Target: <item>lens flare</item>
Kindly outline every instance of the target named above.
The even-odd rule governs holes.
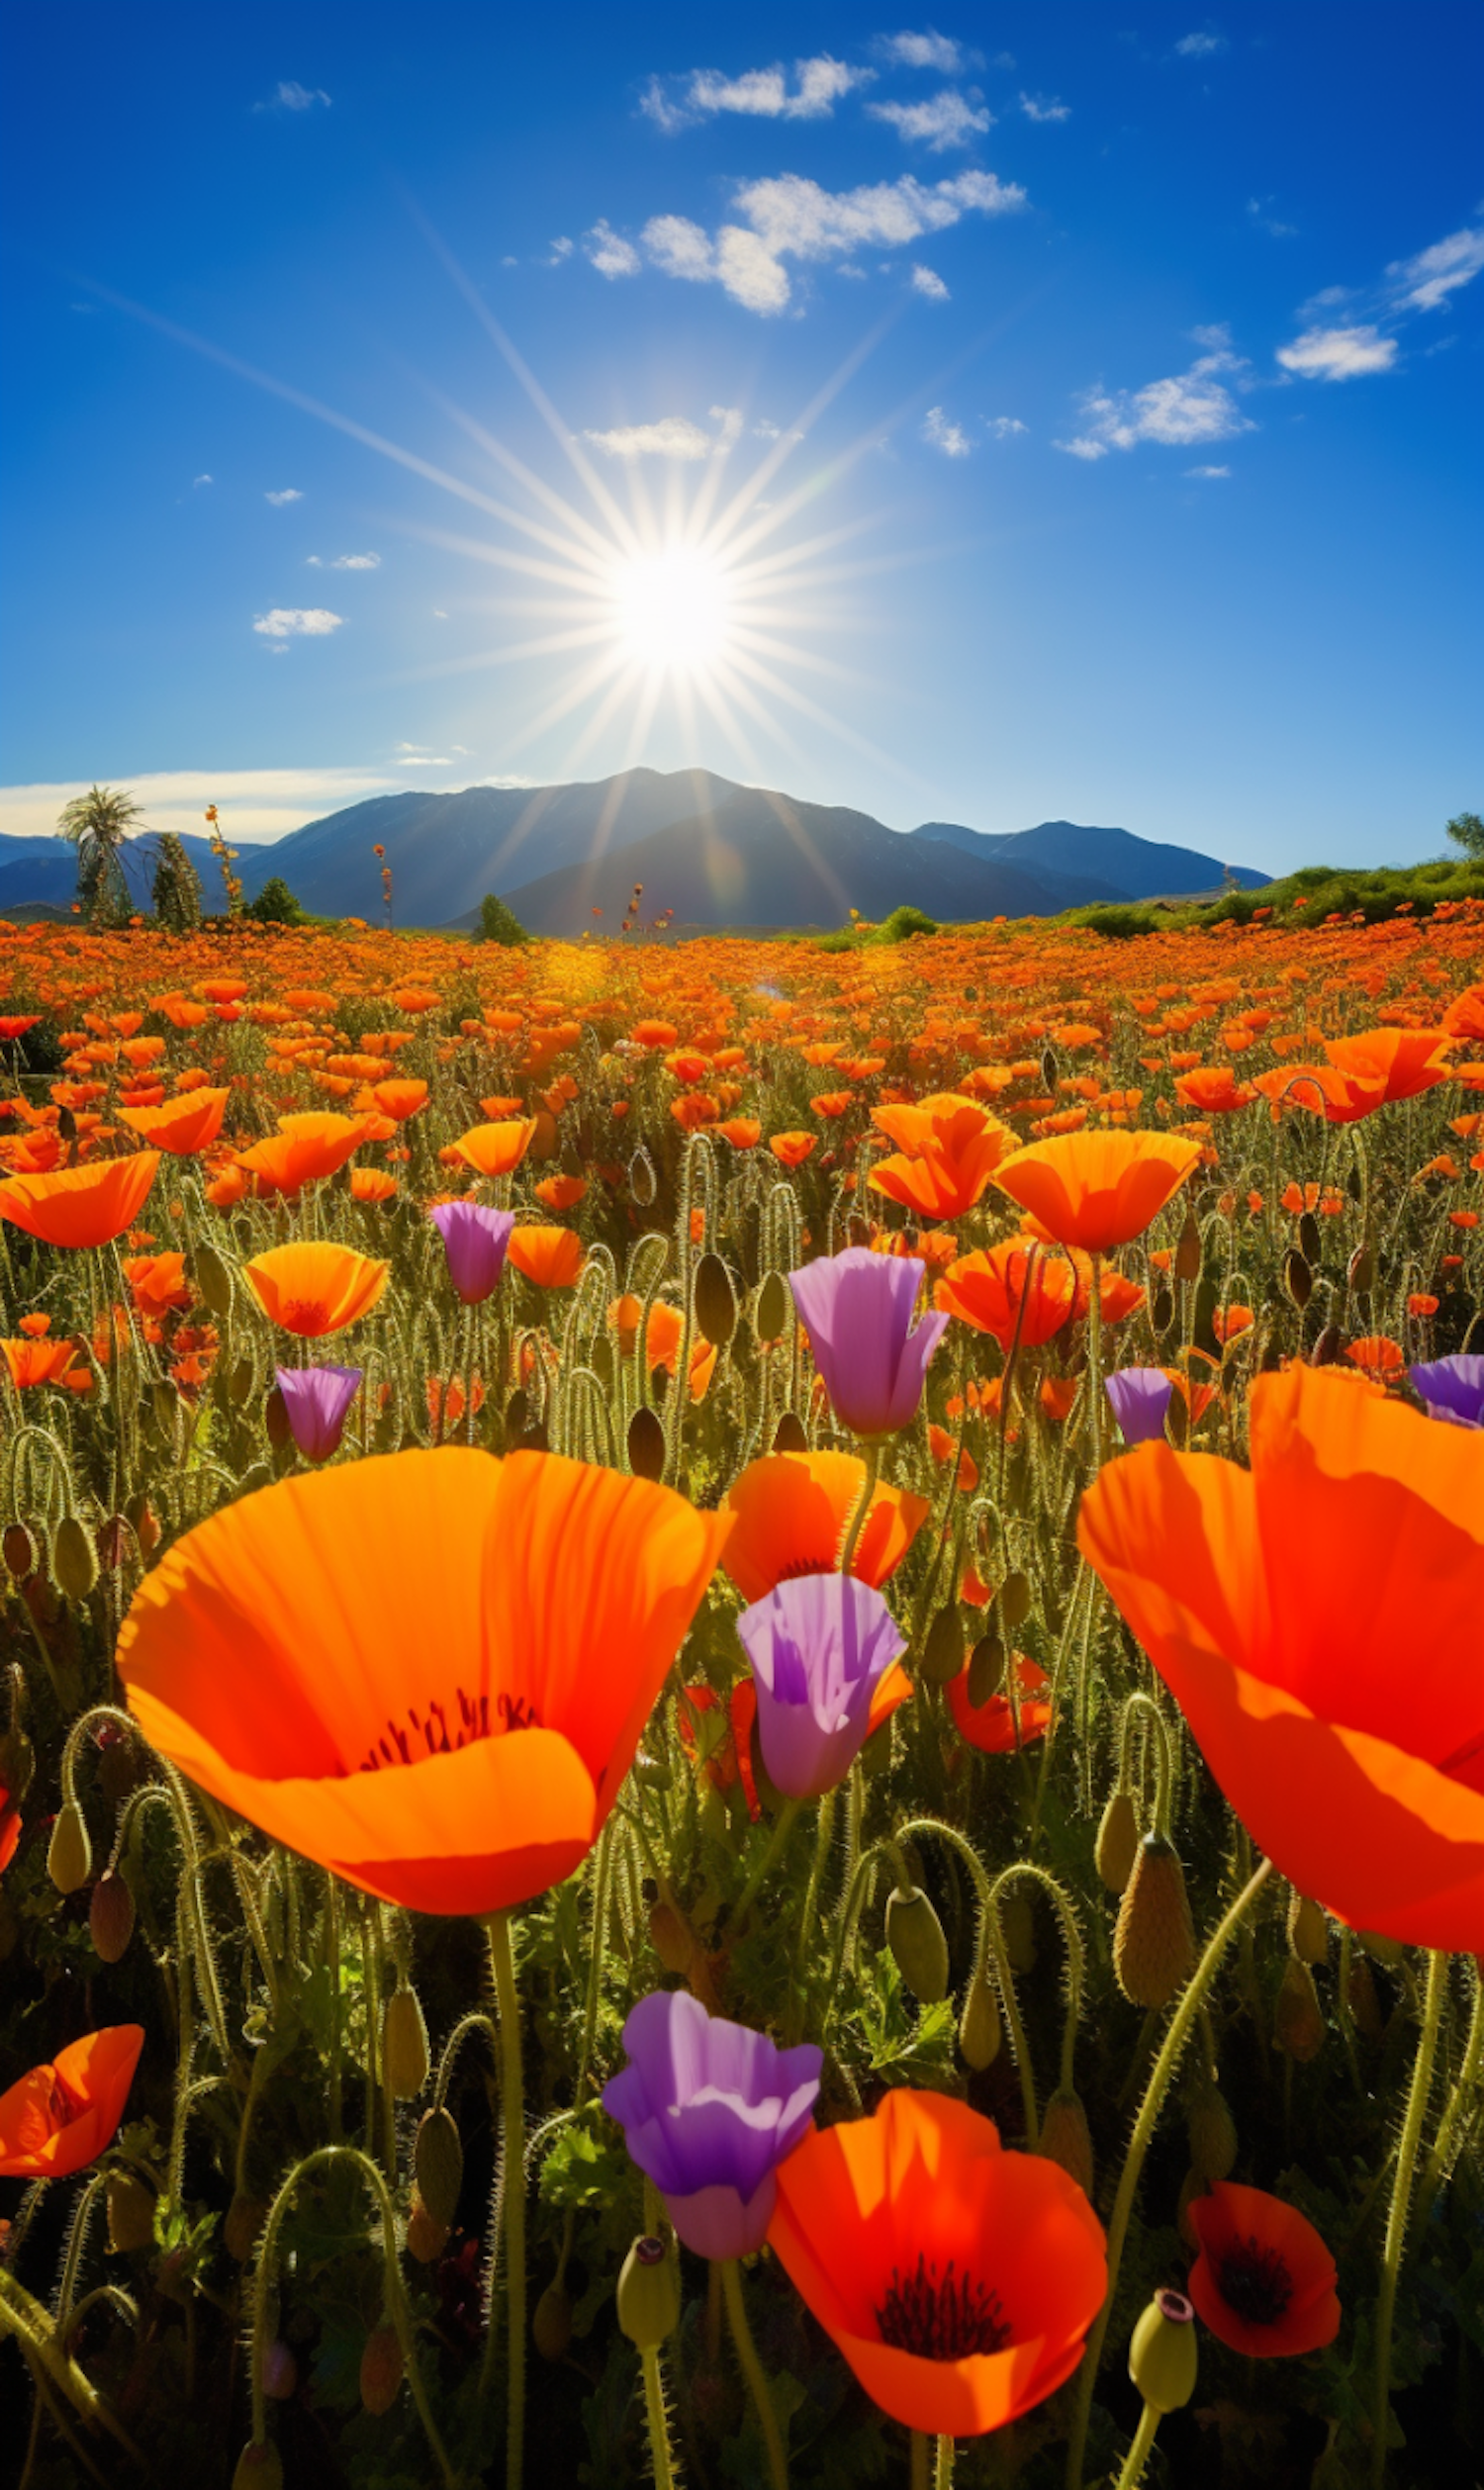
[[[625,653],[646,666],[668,674],[699,675],[726,657],[732,622],[732,585],[724,565],[694,546],[677,544],[623,563],[615,572],[614,583],[617,628]]]

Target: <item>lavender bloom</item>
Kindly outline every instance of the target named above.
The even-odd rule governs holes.
[[[1410,1379],[1431,1417],[1470,1429],[1484,1429],[1484,1355],[1459,1352],[1430,1363],[1413,1364],[1409,1370]]]
[[[659,2189],[678,2237],[698,2255],[725,2259],[752,2253],[762,2245],[774,2210],[777,2169],[808,2128],[819,2085],[823,2053],[809,2043],[782,2053],[765,2034],[713,2016],[687,1990],[654,1992],[630,2010],[622,2036],[630,2064],[603,2088],[603,2107],[623,2126],[629,2157]]]
[[[861,1438],[880,1438],[897,1431],[912,1422],[921,1398],[927,1365],[950,1320],[943,1311],[925,1315],[914,1331],[909,1326],[925,1266],[919,1259],[877,1254],[864,1247],[852,1247],[834,1256],[820,1258],[788,1276],[790,1288],[836,1416]]]
[[[306,1459],[317,1464],[330,1458],[339,1446],[348,1411],[362,1381],[362,1369],[325,1365],[299,1369],[276,1369],[276,1379],[295,1443]]]
[[[867,1736],[876,1687],[906,1645],[881,1593],[862,1581],[832,1573],[788,1579],[743,1614],[736,1625],[756,1681],[758,1729],[766,1771],[778,1791],[794,1800],[817,1797],[840,1784]]]
[[[1131,1445],[1163,1438],[1166,1416],[1173,1391],[1172,1379],[1159,1367],[1126,1367],[1109,1376],[1104,1387],[1125,1442]]]
[[[429,1213],[443,1240],[451,1283],[463,1304],[478,1304],[490,1296],[502,1278],[510,1237],[515,1223],[513,1213],[460,1200],[435,1205]]]

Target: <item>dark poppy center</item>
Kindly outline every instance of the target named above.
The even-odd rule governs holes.
[[[1286,2262],[1276,2249],[1263,2246],[1253,2237],[1232,2243],[1219,2258],[1217,2274],[1219,2290],[1230,2308],[1247,2323],[1258,2326],[1275,2325],[1287,2311],[1293,2295],[1293,2282]]]
[[[950,2259],[940,2275],[937,2264],[920,2254],[915,2268],[903,2276],[899,2267],[892,2267],[891,2284],[876,2316],[883,2344],[929,2359],[951,2361],[1000,2351],[1013,2333],[997,2294],[987,2284],[956,2271],[955,2260]]]
[[[460,1687],[454,1691],[458,1716],[451,1719],[447,1707],[438,1700],[429,1700],[421,1715],[410,1706],[403,1720],[390,1719],[363,1758],[358,1770],[372,1771],[421,1762],[432,1756],[457,1752],[473,1742],[540,1724],[538,1716],[526,1698],[501,1692],[493,1701],[488,1693],[471,1699]]]

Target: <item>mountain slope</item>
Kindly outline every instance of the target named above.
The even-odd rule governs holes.
[[[1035,875],[1054,876],[1083,883],[1089,876],[1103,878],[1107,888],[1079,890],[1076,905],[1098,898],[1141,898],[1217,889],[1228,869],[1220,861],[1196,851],[1145,840],[1121,828],[1075,824],[1065,820],[1045,822],[1019,834],[989,834],[952,823],[923,823],[910,835],[919,840],[948,845],[987,861],[1016,866]],[[1263,887],[1269,877],[1248,868],[1232,867],[1231,871],[1241,887]]]

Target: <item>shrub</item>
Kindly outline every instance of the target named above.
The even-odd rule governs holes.
[[[472,937],[475,941],[493,943],[506,947],[517,947],[528,943],[531,938],[507,904],[495,893],[486,893],[480,904],[480,919]]]

